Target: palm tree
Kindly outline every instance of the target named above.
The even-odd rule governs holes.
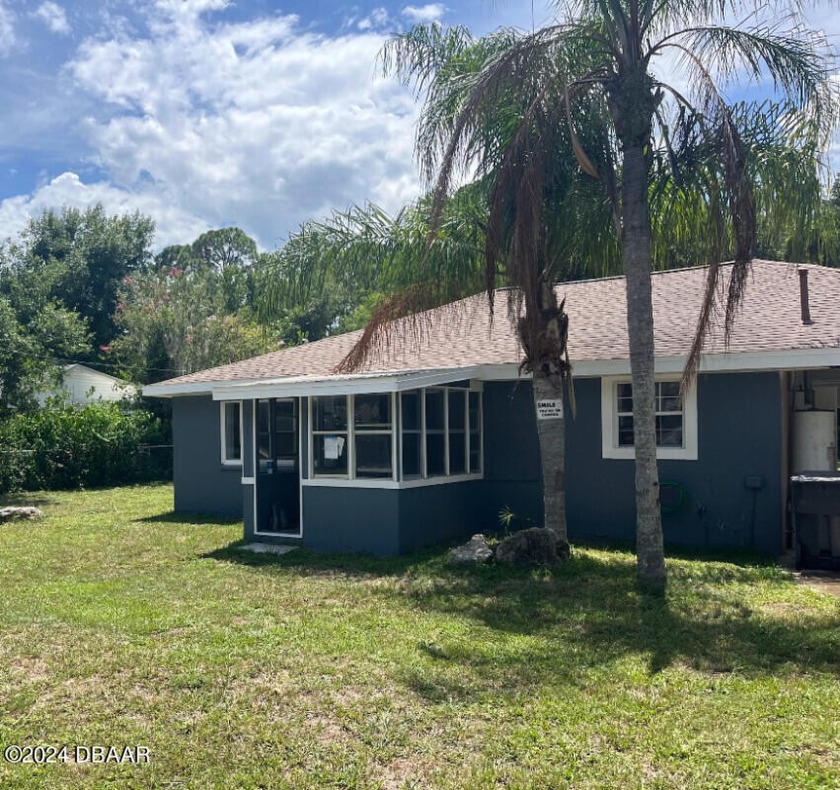
[[[539,99],[539,82],[530,87],[520,84],[495,96],[497,100],[483,108],[481,119],[463,139],[475,157],[473,181],[450,196],[441,190],[392,218],[374,206],[336,213],[326,222],[309,223],[280,251],[293,297],[301,298],[327,271],[373,282],[389,296],[378,306],[360,342],[342,365],[343,370],[357,369],[387,344],[395,319],[418,313],[484,289],[493,309],[496,284],[513,286],[509,291],[508,316],[517,329],[523,351],[523,369],[532,373],[534,401],[564,401],[565,384],[571,370],[566,347],[569,320],[553,286],[558,280],[616,272],[618,246],[611,230],[611,207],[596,185],[579,171],[562,117],[562,105]],[[429,68],[419,79],[428,80],[454,114],[469,94],[457,95],[458,84],[468,84],[487,59],[503,55],[515,40],[505,31],[475,40],[464,28],[419,27],[401,41],[400,63],[411,45],[411,68]],[[544,526],[552,530],[563,544],[567,541],[565,505],[565,418],[537,421],[544,494]],[[587,141],[598,144],[601,127],[594,127],[596,134]],[[604,243],[590,243],[601,236]]]
[[[749,23],[726,25],[725,17],[746,7],[742,3],[705,0],[581,0],[557,5],[566,14],[559,23],[526,35],[507,31],[491,37],[494,47],[464,49],[434,45],[445,37],[436,28],[417,28],[394,40],[385,53],[384,66],[426,95],[417,146],[424,172],[434,183],[433,224],[460,169],[494,179],[486,247],[489,264],[504,252],[508,279],[520,287],[526,318],[546,311],[562,323],[562,306],[553,304],[549,284],[555,257],[573,251],[551,243],[546,221],[576,217],[575,204],[562,201],[546,213],[550,174],[563,173],[565,196],[578,187],[572,169],[557,162],[573,153],[577,167],[600,185],[613,214],[616,237],[606,222],[590,242],[608,247],[618,239],[627,285],[627,313],[635,436],[638,572],[641,581],[661,586],[666,581],[656,457],[653,312],[650,273],[659,250],[650,206],[658,201],[686,228],[704,230],[705,240],[696,250],[709,265],[706,299],[687,361],[684,385],[695,375],[718,288],[719,263],[728,249],[735,257],[725,303],[727,337],[747,284],[756,230],[756,186],[779,179],[782,162],[751,163],[749,146],[753,129],[767,126],[768,105],[727,102],[723,90],[742,75],[757,82],[769,77],[783,99],[769,114],[778,121],[769,134],[811,165],[834,117],[821,38],[798,23],[795,8],[789,10],[790,27]],[[814,177],[801,183],[787,181],[781,203],[791,207],[807,205],[815,199]],[[542,348],[523,327],[523,341],[535,373],[540,369]],[[679,75],[688,89],[660,79],[654,65],[668,55],[670,74]],[[507,134],[497,135],[498,122],[507,122]]]

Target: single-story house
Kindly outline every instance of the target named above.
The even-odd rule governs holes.
[[[510,509],[522,524],[541,522],[542,495],[535,412],[528,375],[521,372],[522,350],[507,318],[504,293],[499,293],[494,321],[482,294],[426,314],[421,332],[394,331],[389,348],[356,374],[337,375],[335,369],[361,336],[353,332],[146,386],[143,394],[173,399],[175,511],[243,516],[246,539],[296,543],[318,550],[392,555],[498,526],[500,510]],[[655,273],[652,278],[655,322],[658,433],[665,541],[703,549],[734,545],[777,555],[790,547],[789,478],[793,471],[835,469],[837,393],[840,382],[840,270],[755,260],[748,290],[728,348],[723,347],[721,320],[711,329],[696,385],[682,398],[678,384],[704,293],[705,267]],[[566,409],[567,507],[570,539],[633,540],[635,524],[632,406],[623,276],[557,285],[569,315],[569,349],[574,371],[576,415]]]
[[[60,382],[54,387],[36,394],[35,398],[42,407],[49,398],[60,397],[67,403],[76,404],[84,404],[105,401],[120,401],[136,397],[138,393],[137,387],[115,377],[79,363],[62,366]]]

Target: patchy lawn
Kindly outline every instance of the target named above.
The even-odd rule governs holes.
[[[0,525],[0,745],[147,746],[152,754],[148,765],[11,765],[0,756],[0,787],[8,788],[489,788],[830,788],[840,786],[840,600],[794,583],[791,576],[772,566],[669,560],[671,583],[666,599],[641,597],[635,589],[633,557],[623,552],[581,550],[563,567],[531,573],[489,567],[450,571],[441,552],[387,561],[291,553],[283,558],[243,555],[229,548],[240,537],[240,524],[192,521],[171,516],[171,488],[163,486],[35,496],[48,514],[45,522]]]

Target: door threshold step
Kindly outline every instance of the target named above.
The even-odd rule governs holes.
[[[241,551],[247,551],[255,553],[266,553],[280,555],[286,554],[300,547],[297,546],[272,544],[265,543],[250,543],[237,548]]]

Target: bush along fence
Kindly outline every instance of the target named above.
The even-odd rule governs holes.
[[[114,403],[97,403],[82,407],[64,406],[14,415],[0,422],[0,493],[18,490],[62,489],[126,484],[171,478],[171,451],[164,424],[149,412]]]

